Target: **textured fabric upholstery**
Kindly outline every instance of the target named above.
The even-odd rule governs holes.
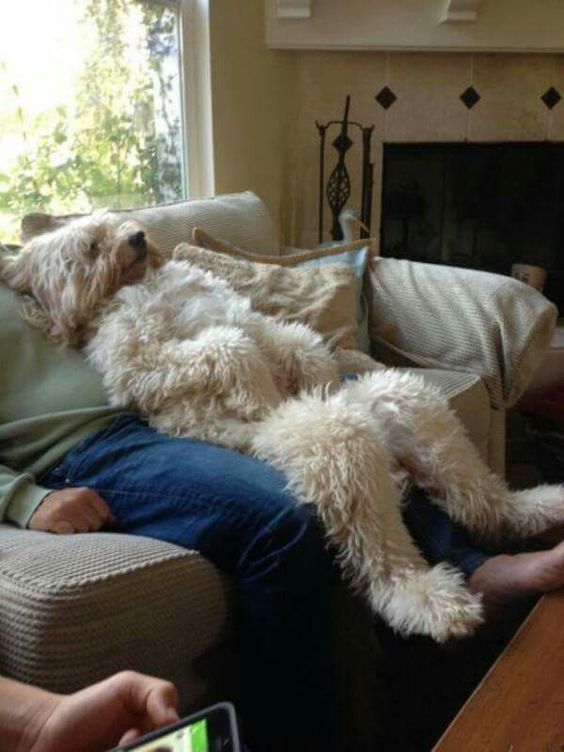
[[[166,255],[170,255],[178,243],[191,241],[193,229],[197,226],[216,236],[223,237],[254,252],[270,255],[277,255],[281,252],[278,230],[266,205],[252,191],[238,194],[225,195],[203,200],[185,201],[154,207],[115,212],[140,222],[147,230],[156,246]],[[37,213],[25,215],[22,221],[22,238],[24,242],[39,234],[55,229],[78,215],[59,216]]]
[[[210,676],[198,676],[198,664],[205,665],[230,631],[231,585],[213,566],[197,553],[147,538],[105,533],[59,536],[0,525],[0,673],[57,691],[68,692],[105,677],[115,671],[130,668],[163,676],[176,682],[184,699],[197,706]]]
[[[419,374],[429,383],[437,386],[448,399],[450,405],[464,424],[469,436],[485,461],[489,462],[490,408],[489,398],[484,382],[478,375],[433,369],[423,369],[411,368],[410,372]]]
[[[414,365],[473,373],[482,377],[488,390],[492,406],[499,409],[513,406],[522,394],[550,343],[557,314],[556,308],[542,295],[530,287],[509,277],[453,267],[418,263],[402,260],[377,258],[373,260],[368,277],[371,311],[370,334],[376,352],[395,353]]]
[[[481,378],[489,399],[489,413],[478,416],[469,409],[460,414],[473,439],[485,430],[486,459],[491,468],[503,476],[505,472],[505,411],[520,399],[545,355],[550,343],[557,315],[556,308],[542,295],[528,286],[509,277],[453,267],[418,263],[388,258],[372,259],[366,279],[366,289],[369,303],[372,355],[387,365],[453,371]],[[478,443],[481,452],[485,444]]]

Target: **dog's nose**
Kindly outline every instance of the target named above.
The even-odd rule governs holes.
[[[144,248],[146,244],[145,235],[144,231],[139,231],[128,236],[128,242],[133,248],[140,249]]]

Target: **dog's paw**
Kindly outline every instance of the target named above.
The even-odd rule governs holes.
[[[555,526],[564,525],[564,485],[541,485],[536,487],[511,493],[509,503],[506,509],[506,522],[512,534],[521,538],[537,535]]]
[[[385,586],[383,590],[375,592],[376,608],[393,629],[404,636],[416,634],[429,636],[439,643],[470,636],[482,622],[482,607],[480,597],[470,592],[465,585],[462,574],[447,564],[439,564],[431,569],[414,572]]]

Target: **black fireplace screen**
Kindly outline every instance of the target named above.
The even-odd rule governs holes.
[[[513,263],[529,264],[546,268],[547,276],[544,294],[559,306],[560,316],[564,316],[564,144],[541,143],[469,144],[435,144],[389,144],[384,146],[384,159],[381,240],[382,255],[433,263],[447,264],[509,274]]]

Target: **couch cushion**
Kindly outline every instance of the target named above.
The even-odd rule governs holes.
[[[330,346],[339,346],[352,349],[356,348],[356,332],[357,328],[356,309],[357,283],[353,270],[345,264],[334,264],[321,268],[290,268],[271,263],[260,263],[232,257],[186,244],[181,244],[174,250],[174,257],[208,271],[225,280],[238,292],[250,298],[254,309],[282,320],[306,323],[321,334]]]
[[[204,689],[202,680],[194,672],[194,661],[205,663],[207,654],[220,644],[229,630],[228,616],[231,594],[227,579],[199,554],[156,540],[119,534],[104,533],[59,536],[0,525],[0,673],[57,691],[70,692],[119,670],[129,668],[163,676],[177,683],[182,696],[197,704]]]
[[[410,368],[410,372],[423,376],[424,380],[438,387],[448,399],[451,407],[457,414],[464,425],[470,438],[478,449],[483,459],[487,461],[489,454],[489,447],[488,443],[490,433],[491,411],[489,396],[484,381],[477,375],[461,373],[447,370]]]
[[[183,201],[160,206],[115,212],[138,221],[145,227],[155,243],[165,255],[170,255],[177,243],[189,241],[193,230],[196,226],[205,228],[208,232],[219,235],[238,245],[241,245],[257,253],[278,255],[280,251],[279,232],[265,203],[252,192],[245,192],[238,194],[224,195],[202,200]],[[79,215],[57,216],[39,213],[25,215],[22,221],[22,240],[25,242],[35,236],[58,228]]]

